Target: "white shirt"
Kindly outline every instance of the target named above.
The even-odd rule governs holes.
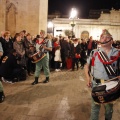
[[[54,61],[61,61],[61,54],[60,49],[59,49],[55,51],[55,54]]]

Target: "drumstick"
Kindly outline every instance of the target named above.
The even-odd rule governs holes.
[[[114,81],[115,79],[120,80],[116,78],[119,78],[117,77],[104,81],[107,82]]]

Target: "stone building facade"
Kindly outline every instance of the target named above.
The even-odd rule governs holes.
[[[116,40],[120,40],[120,10],[113,10],[113,9],[109,12],[111,13],[102,13],[101,11],[101,14],[99,18],[97,19],[75,19],[74,22],[75,20],[75,25],[73,30],[75,34],[76,37],[79,38],[83,38],[87,39],[91,36],[93,36],[94,41],[95,40],[99,40],[100,39],[100,35],[103,29],[108,29],[113,36],[113,39]],[[64,36],[65,34],[65,30],[72,30],[71,24],[70,24],[72,20],[70,19],[60,18],[57,18],[53,19],[54,26],[53,30],[54,34],[54,36],[59,35],[60,35],[60,34]]]
[[[40,30],[44,30],[47,31],[47,24],[48,6],[48,0],[16,0],[0,0],[0,31],[9,30],[13,36],[16,32],[20,32],[21,30],[25,30],[29,32],[33,35],[39,34]]]

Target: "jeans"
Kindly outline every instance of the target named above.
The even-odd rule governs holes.
[[[91,116],[90,120],[99,120],[99,113],[101,105],[100,104],[96,104],[92,98],[91,111]],[[110,120],[112,120],[113,106],[113,104],[111,103],[107,103],[109,104],[103,104],[105,109],[105,119]]]

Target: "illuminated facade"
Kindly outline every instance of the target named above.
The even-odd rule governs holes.
[[[99,40],[100,36],[101,33],[103,29],[108,29],[113,36],[114,40],[120,40],[120,10],[116,11],[117,10],[111,10],[110,13],[101,13],[101,14],[100,18],[96,19],[75,19],[75,22],[76,24],[74,28],[74,32],[76,37],[79,38],[83,38],[87,39],[91,36],[93,36],[94,41],[95,40]],[[70,24],[71,20],[72,19],[60,18],[55,18],[53,19],[54,29],[54,36],[58,35],[62,34],[61,35],[65,36],[65,30],[70,30],[72,29]]]

